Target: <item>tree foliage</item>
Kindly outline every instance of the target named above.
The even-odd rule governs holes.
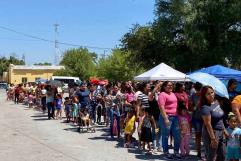
[[[98,75],[100,78],[104,78],[112,81],[116,80],[120,80],[124,81],[125,80],[132,80],[134,76],[135,76],[141,72],[142,70],[141,66],[138,64],[130,61],[129,58],[129,52],[124,52],[119,49],[115,49],[111,52],[113,53],[106,58],[101,58],[99,61],[97,69],[98,73]]]
[[[54,75],[71,76],[75,76],[81,78],[79,79],[88,80],[91,76],[95,76],[96,74],[95,61],[97,57],[95,53],[93,53],[89,52],[86,48],[76,48],[78,49],[73,49],[67,50],[64,54],[63,58],[60,64],[65,66],[65,68],[66,69],[55,72]]]
[[[48,62],[41,63],[40,61],[40,63],[36,63],[33,65],[46,66],[51,66],[52,64]]]
[[[122,43],[122,49],[125,51],[131,51],[129,60],[140,62],[146,68],[150,68],[161,62],[164,62],[184,72],[185,72],[216,64],[229,65],[236,68],[240,68],[241,62],[241,1],[231,0],[202,0],[156,0],[155,11],[155,18],[151,24],[143,26],[138,25],[134,25],[130,31],[124,35],[121,41]]]
[[[0,75],[4,74],[3,73],[3,72],[7,72],[8,69],[10,64],[19,65],[25,65],[25,62],[23,60],[19,60],[19,59],[13,56],[8,57],[10,58],[2,57],[0,59]]]

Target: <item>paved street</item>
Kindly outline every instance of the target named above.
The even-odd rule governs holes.
[[[78,133],[75,128],[69,124],[63,123],[63,120],[47,120],[47,115],[35,110],[26,108],[22,105],[16,105],[12,102],[5,102],[5,91],[1,90],[0,93],[0,110],[1,108],[0,117],[0,160],[5,161],[78,161],[124,161],[147,160],[160,160],[161,156],[159,155],[146,156],[136,149],[129,149],[123,148],[123,141],[111,140],[106,134],[107,129],[102,127],[98,127],[96,133]]]

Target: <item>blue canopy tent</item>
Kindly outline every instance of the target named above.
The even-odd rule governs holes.
[[[241,79],[241,71],[237,70],[222,66],[223,65],[213,65],[215,66],[206,67],[208,68],[203,68],[199,70],[192,72],[193,73],[199,72],[206,73],[207,73],[216,77],[226,84],[227,86],[228,80],[232,79],[236,79],[239,83],[238,86],[238,90],[240,90],[241,88],[241,83],[240,85]],[[189,74],[191,74],[190,72]]]
[[[193,73],[198,72],[207,73],[216,77],[220,79],[220,80],[224,80],[235,79],[240,82],[241,82],[241,71],[232,69],[227,67],[225,67],[221,65],[213,65],[215,66],[206,67],[208,68],[203,68],[199,70],[192,72]]]

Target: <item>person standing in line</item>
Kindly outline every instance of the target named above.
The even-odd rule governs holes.
[[[225,148],[224,139],[225,129],[223,121],[224,113],[219,103],[215,98],[215,93],[212,87],[210,86],[204,86],[201,90],[200,96],[199,107],[200,109],[201,107],[201,115],[204,123],[202,131],[202,136],[204,144],[205,151],[207,161],[224,161],[225,159]]]
[[[232,110],[233,112],[236,116],[237,117],[239,126],[241,126],[241,95],[239,95],[235,97],[232,102]]]
[[[179,153],[180,143],[180,130],[178,122],[177,111],[177,105],[178,101],[174,93],[173,92],[173,84],[169,81],[165,81],[162,85],[161,93],[159,94],[158,101],[160,112],[160,119],[159,119],[161,127],[162,140],[162,144],[164,155],[166,159],[173,159],[173,158],[177,159],[181,159],[181,157]],[[174,155],[170,155],[169,150],[168,144],[168,140],[170,132],[172,132],[174,139]]]
[[[152,128],[153,148],[153,153],[161,152],[162,151],[161,144],[161,133],[160,129],[161,129],[159,122],[160,110],[159,111],[158,101],[157,103],[159,93],[161,88],[161,86],[163,82],[159,81],[161,82],[157,82],[151,86],[151,92],[150,90],[148,97],[149,95],[149,102],[148,100],[150,107],[150,111],[149,109],[150,115],[154,118],[156,126],[156,129]],[[158,132],[154,131],[157,130]]]
[[[229,114],[228,121],[229,127],[227,128],[228,136],[227,147],[226,160],[231,161],[239,161],[240,158],[241,160],[241,135],[235,134],[234,135],[234,131],[240,130],[241,132],[241,129],[237,127],[238,123],[237,118],[231,111]]]
[[[195,93],[194,91],[190,97],[191,103],[192,115],[192,127],[194,128],[195,132],[195,145],[197,153],[197,157],[200,159],[202,158],[201,147],[201,142],[203,121],[201,115],[201,110],[198,106],[199,102],[200,93],[202,86],[202,84],[197,82],[197,83],[194,84]]]
[[[20,89],[20,85],[17,85],[14,90],[14,94],[15,94],[14,100],[15,104],[18,104],[19,103]]]
[[[54,120],[54,110],[55,112],[54,107],[54,94],[53,90],[50,85],[47,85],[46,88],[46,101],[48,112],[48,119],[49,119],[53,118]]]
[[[190,129],[190,124],[191,120],[186,108],[185,104],[179,104],[178,111],[178,119],[181,132],[181,140],[180,145],[181,155],[183,159],[188,159],[190,151],[190,146],[189,148],[190,140],[190,134],[191,136]]]
[[[42,110],[44,114],[46,110],[46,94],[47,90],[46,90],[44,85],[42,85],[41,88],[41,100]]]
[[[187,109],[188,109],[189,102],[187,93],[185,92],[185,88],[184,84],[180,83],[176,83],[175,94],[177,98],[178,102],[180,102],[184,103]]]
[[[240,92],[236,91],[237,85],[238,84],[237,80],[233,79],[230,79],[228,82],[227,88],[229,96],[230,101],[231,101],[235,98],[233,97],[237,97],[236,96],[241,94]]]
[[[77,121],[78,109],[79,109],[78,106],[79,102],[77,96],[74,96],[72,100],[72,104],[73,104],[71,112],[72,111],[73,124],[76,125],[77,125]]]
[[[62,119],[62,103],[63,105],[61,94],[57,94],[55,102],[55,106],[57,111],[56,114],[56,119]]]

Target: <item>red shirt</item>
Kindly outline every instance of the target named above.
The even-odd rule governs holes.
[[[186,92],[181,92],[183,93],[175,93],[176,97],[177,97],[178,101],[183,102],[184,102],[187,109],[188,109],[188,96]]]

